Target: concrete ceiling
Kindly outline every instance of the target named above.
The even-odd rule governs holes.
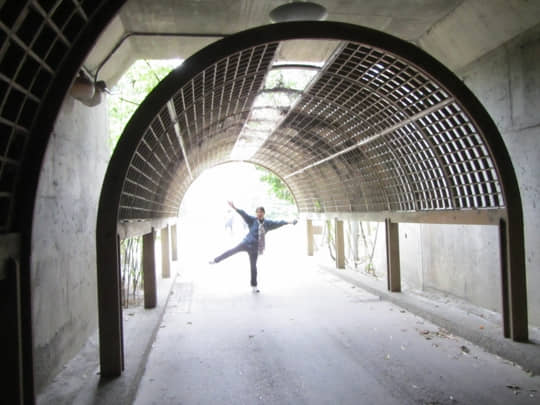
[[[455,71],[524,31],[540,22],[540,1],[511,0],[319,0],[328,9],[328,20],[352,23],[380,30],[417,44]],[[270,23],[268,15],[273,8],[287,2],[283,0],[262,1],[258,0],[129,0],[104,33],[87,59],[85,67],[94,74],[99,70],[99,79],[105,80],[111,87],[135,60],[143,58],[152,59],[185,58],[224,35],[230,34],[253,27]]]

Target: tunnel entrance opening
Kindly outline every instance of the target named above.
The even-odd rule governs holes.
[[[244,210],[250,215],[255,215],[255,207],[264,206],[267,219],[276,220],[282,219],[291,220],[298,216],[297,209],[291,194],[283,183],[276,183],[277,176],[260,167],[247,163],[226,163],[204,171],[190,186],[183,199],[179,212],[178,227],[181,231],[178,242],[181,247],[182,261],[197,266],[203,265],[223,251],[240,243],[247,233],[245,222],[226,202],[233,201],[236,207]],[[304,238],[287,238],[288,232],[269,233],[267,249],[270,253],[278,251],[283,255],[290,255],[304,250],[300,243]],[[243,267],[249,269],[246,259]],[[289,242],[284,242],[284,237]]]
[[[128,234],[135,229],[161,227],[175,216],[187,188],[204,169],[235,157],[267,167],[285,180],[294,194],[298,207],[308,224],[308,244],[313,232],[309,222],[316,218],[335,219],[336,235],[342,234],[343,218],[385,222],[389,291],[400,291],[399,223],[478,224],[498,226],[500,235],[503,328],[505,336],[527,341],[527,313],[521,201],[514,171],[501,137],[488,114],[470,91],[449,70],[415,46],[377,31],[339,23],[300,22],[261,27],[231,36],[208,47],[191,57],[162,81],[139,108],[124,131],[109,166],[101,195],[97,235],[102,375],[119,375],[123,367],[121,313],[118,303],[118,259],[119,228]],[[280,67],[297,68],[294,57],[300,51],[314,57],[316,73],[303,89],[265,88],[270,72]],[[267,93],[290,98],[288,103],[279,102],[263,114],[267,105],[256,104]],[[246,145],[247,155],[230,155],[238,144]]]

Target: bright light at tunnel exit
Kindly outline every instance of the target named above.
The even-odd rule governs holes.
[[[182,259],[192,267],[204,268],[209,260],[240,242],[247,233],[242,218],[229,207],[227,201],[233,201],[236,207],[243,209],[250,215],[255,215],[255,208],[264,205],[267,219],[278,219],[291,220],[299,216],[295,205],[279,199],[270,193],[270,185],[259,180],[264,173],[251,164],[242,162],[234,162],[220,165],[205,171],[194,181],[186,193],[179,211],[179,245],[182,252]],[[296,226],[286,226],[268,234],[266,248],[263,261],[268,261],[275,255],[295,257],[303,250],[303,229],[300,223]],[[247,255],[240,254],[231,261],[239,264],[239,271],[247,274],[249,270]]]

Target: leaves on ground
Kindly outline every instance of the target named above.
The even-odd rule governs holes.
[[[443,328],[439,328],[437,331],[431,330],[423,329],[425,330],[419,330],[417,329],[422,336],[427,340],[430,340],[436,337],[444,338],[449,339],[455,339],[455,337],[447,330]]]

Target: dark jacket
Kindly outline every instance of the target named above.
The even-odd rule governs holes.
[[[256,250],[258,247],[258,233],[259,221],[256,217],[248,215],[246,212],[240,209],[236,209],[237,213],[242,217],[248,226],[249,232],[245,237],[242,243],[247,244],[250,249]],[[287,221],[275,221],[264,219],[263,224],[266,233],[267,232],[276,229],[282,226],[287,224]]]

